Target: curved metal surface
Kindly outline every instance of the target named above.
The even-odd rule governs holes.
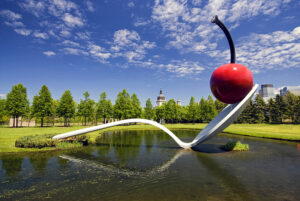
[[[141,119],[130,119],[118,121],[100,125],[73,131],[62,134],[57,135],[52,138],[54,139],[61,139],[74,136],[83,134],[111,127],[124,124],[133,123],[143,123],[152,125],[159,128],[168,134],[180,147],[185,148],[190,148],[195,146],[216,135],[221,132],[232,123],[247,106],[258,87],[257,83],[243,100],[238,103],[229,105],[225,108],[200,132],[192,142],[188,143],[182,141],[172,132],[164,126],[156,122],[151,120]]]

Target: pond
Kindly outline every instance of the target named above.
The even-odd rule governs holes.
[[[289,142],[245,137],[223,134],[217,136],[198,146],[195,151],[191,151],[180,149],[169,136],[159,131],[116,131],[103,134],[97,145],[93,145],[70,151],[53,151],[47,152],[0,155],[0,200],[126,200],[190,200],[299,200],[300,194],[300,145],[294,142]],[[225,152],[220,147],[231,140],[239,140],[250,145],[250,151],[244,152]],[[175,134],[185,141],[190,141],[197,135],[198,131],[188,130],[174,130]]]

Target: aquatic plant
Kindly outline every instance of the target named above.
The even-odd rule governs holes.
[[[222,148],[229,151],[247,151],[249,150],[249,146],[248,144],[244,144],[239,141],[232,141],[228,142],[226,145],[225,144]]]

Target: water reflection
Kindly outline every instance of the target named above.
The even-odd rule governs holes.
[[[1,157],[2,163],[2,169],[5,170],[5,174],[9,177],[16,176],[22,169],[22,165],[23,157],[13,156],[7,155],[5,155]]]
[[[223,135],[218,136],[197,147],[193,151],[180,150],[170,137],[159,131],[124,131],[122,132],[107,132],[97,139],[98,145],[89,146],[85,148],[63,151],[2,155],[0,159],[0,200],[3,198],[11,200],[41,200],[46,199],[63,200],[114,200],[228,200],[298,200],[300,193],[299,151],[297,151],[297,143]],[[224,152],[220,147],[233,139],[237,139],[249,144],[251,150],[247,152]],[[182,130],[174,132],[182,139],[193,139],[198,132]]]

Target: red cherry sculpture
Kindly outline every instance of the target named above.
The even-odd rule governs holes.
[[[214,71],[211,77],[210,84],[211,90],[215,97],[219,100],[227,104],[231,104],[239,102],[249,93],[253,86],[253,77],[251,71],[246,67],[240,64],[230,63],[231,64],[226,64],[219,67]]]
[[[248,68],[240,64],[235,64],[235,50],[233,41],[229,32],[223,23],[219,20],[217,16],[212,19],[212,23],[215,23],[222,29],[226,36],[230,46],[231,56],[231,63],[223,65],[217,68],[213,73],[211,77],[210,84],[211,90],[215,97],[222,102],[229,104],[231,104],[239,102],[249,93],[253,86],[253,78],[252,74]]]

